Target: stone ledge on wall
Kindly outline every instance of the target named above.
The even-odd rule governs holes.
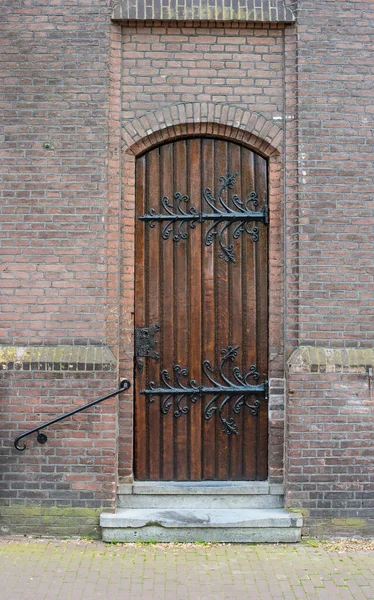
[[[43,371],[58,372],[65,371],[70,372],[115,371],[117,362],[111,350],[105,346],[89,346],[67,345],[45,346],[16,346],[0,345],[0,370],[5,371]]]
[[[114,6],[112,14],[112,21],[205,21],[228,22],[295,23],[295,16],[291,9],[286,5],[285,0],[245,0],[241,3],[237,0],[218,0],[213,5],[207,1],[193,0],[168,0],[168,2],[162,2],[154,0],[123,0]]]
[[[308,346],[301,346],[293,351],[287,362],[290,373],[330,373],[363,374],[367,373],[367,369],[374,366],[374,348],[331,348]]]

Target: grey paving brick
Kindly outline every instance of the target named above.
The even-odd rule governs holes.
[[[329,551],[322,546],[314,547],[303,545],[252,545],[244,544],[212,545],[180,544],[154,545],[129,544],[114,545],[78,540],[63,541],[41,539],[1,538],[0,543],[0,599],[15,600],[19,598],[45,600],[95,600],[109,598],[113,600],[211,600],[301,600],[305,599],[330,600],[374,600],[373,550],[357,550],[340,553]]]

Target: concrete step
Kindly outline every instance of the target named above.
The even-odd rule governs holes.
[[[283,504],[282,486],[269,485],[268,482],[210,482],[136,482],[132,484],[122,484],[118,486],[117,507],[122,508],[179,509],[183,508],[192,509],[207,509],[234,508],[238,509],[261,508],[281,508]]]
[[[215,509],[221,509],[272,508],[279,508],[283,507],[283,496],[279,495],[243,495],[196,495],[164,494],[166,495],[154,494],[143,495],[137,494],[130,494],[128,495],[118,494],[117,499],[117,508],[123,508],[176,509],[206,509],[210,508]]]
[[[277,508],[257,509],[156,509],[139,509],[118,509],[116,513],[102,513],[100,518],[103,540],[109,542],[157,541],[172,542],[214,541],[223,542],[300,542],[301,534],[302,517],[298,514],[289,514],[286,510]]]
[[[157,494],[164,495],[168,494],[175,495],[177,494],[182,495],[238,495],[260,495],[283,495],[283,486],[278,484],[269,484],[268,481],[200,481],[196,482],[170,481],[149,481],[145,482],[141,481],[136,481],[130,484],[119,484],[118,489],[118,494],[127,494],[152,495]]]

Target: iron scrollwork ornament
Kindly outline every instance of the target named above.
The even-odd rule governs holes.
[[[188,370],[178,365],[174,365],[173,369],[174,375],[173,379],[165,368],[160,375],[160,383],[157,387],[154,382],[150,381],[147,389],[141,390],[141,394],[146,396],[150,402],[154,402],[155,396],[160,396],[160,412],[166,416],[173,406],[173,414],[176,419],[190,411],[190,403],[194,404],[205,396],[213,396],[203,407],[204,418],[208,421],[217,413],[222,424],[222,431],[229,435],[238,433],[234,417],[229,415],[230,405],[233,413],[238,415],[243,407],[248,408],[253,416],[257,416],[261,405],[259,396],[267,397],[267,381],[258,385],[259,374],[254,364],[244,376],[238,366],[233,366],[229,377],[225,372],[225,364],[235,362],[239,346],[230,346],[221,350],[222,356],[217,375],[209,360],[202,361],[202,369],[205,376],[208,381],[207,385],[197,383],[195,379],[189,378]],[[255,399],[251,404],[248,397],[255,395]],[[251,378],[255,384],[248,383]]]
[[[231,240],[225,241],[225,232],[229,232],[231,226],[235,225],[232,235],[232,240],[236,240],[245,233],[251,236],[254,242],[259,241],[259,227],[249,225],[254,222],[262,222],[268,225],[268,208],[266,204],[262,210],[258,210],[259,201],[256,192],[252,191],[247,200],[242,201],[236,193],[231,196],[231,206],[229,199],[223,200],[223,194],[234,187],[238,173],[237,172],[220,177],[220,185],[216,198],[210,188],[205,188],[203,192],[203,200],[211,212],[198,211],[195,206],[189,206],[190,199],[188,195],[178,192],[174,193],[174,203],[165,195],[161,201],[162,212],[157,213],[152,207],[147,214],[141,215],[139,219],[148,223],[151,228],[155,227],[157,222],[164,223],[161,236],[164,240],[168,240],[171,236],[174,242],[185,240],[189,237],[188,229],[196,228],[197,224],[206,221],[214,221],[206,232],[204,241],[206,246],[211,246],[217,236],[220,248],[219,257],[228,262],[235,262],[235,250]]]

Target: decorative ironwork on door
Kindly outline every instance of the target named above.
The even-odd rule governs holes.
[[[220,185],[216,198],[210,188],[205,188],[203,192],[204,201],[212,211],[208,212],[198,211],[195,206],[188,206],[190,199],[188,195],[178,192],[174,193],[175,205],[166,195],[162,198],[161,205],[165,212],[156,213],[155,209],[151,208],[147,214],[141,215],[139,219],[148,223],[151,228],[155,227],[156,222],[164,223],[162,233],[162,238],[167,241],[171,235],[174,242],[189,238],[188,228],[193,229],[199,223],[206,221],[214,221],[205,234],[205,245],[210,246],[217,235],[221,250],[218,256],[228,262],[235,262],[235,250],[232,242],[224,241],[224,232],[235,224],[232,236],[233,240],[237,240],[243,233],[250,235],[255,243],[259,238],[259,228],[255,226],[250,228],[249,223],[258,222],[268,223],[268,207],[265,203],[262,210],[252,210],[248,207],[252,204],[253,208],[257,209],[259,204],[256,192],[252,191],[247,200],[242,201],[236,193],[231,196],[232,206],[222,198],[222,192],[234,188],[238,172],[219,177]],[[177,230],[174,231],[174,223],[177,223]],[[186,204],[186,211],[182,206]]]
[[[177,418],[188,413],[190,408],[186,401],[195,404],[198,400],[208,396],[213,396],[205,405],[203,411],[204,418],[209,421],[217,411],[222,425],[222,432],[229,434],[238,434],[237,426],[234,417],[225,414],[225,409],[238,415],[243,407],[248,408],[253,416],[258,416],[260,405],[260,396],[267,400],[268,386],[267,380],[261,384],[251,384],[247,381],[252,378],[255,382],[260,378],[255,365],[251,365],[248,371],[244,376],[238,366],[233,367],[231,373],[231,380],[224,370],[225,364],[235,360],[239,346],[230,346],[221,350],[222,357],[218,370],[218,377],[209,360],[203,360],[202,369],[209,383],[205,385],[193,379],[188,379],[188,370],[178,365],[173,366],[174,378],[174,383],[167,369],[162,370],[160,376],[161,382],[157,385],[151,380],[147,388],[140,391],[140,395],[145,395],[150,402],[154,402],[155,396],[160,396],[160,412],[165,415],[169,413],[170,408],[174,406],[173,415]],[[252,404],[248,399],[252,396],[257,397]]]

